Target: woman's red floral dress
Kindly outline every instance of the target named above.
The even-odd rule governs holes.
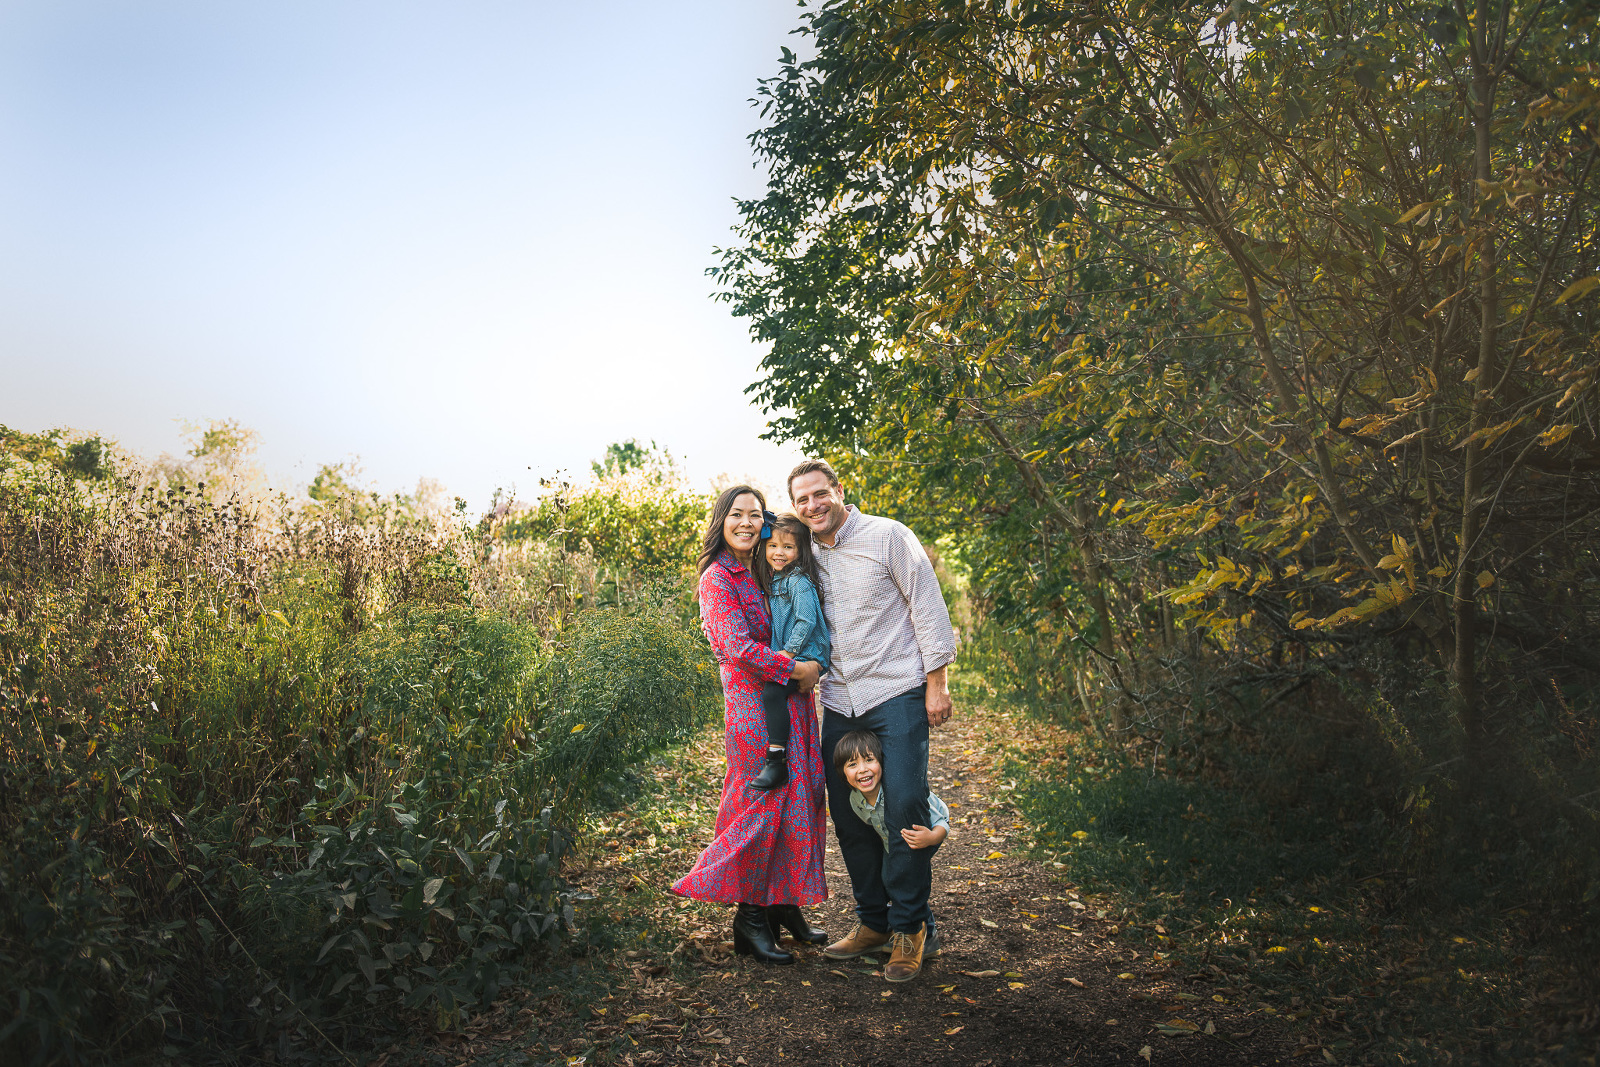
[[[767,743],[766,729],[759,698],[762,680],[786,681],[794,663],[786,654],[769,649],[771,619],[766,600],[751,574],[727,550],[702,575],[699,586],[702,625],[719,662],[726,701],[725,726],[727,769],[713,839],[690,872],[671,887],[674,893],[700,900],[732,903],[812,905],[829,897],[823,867],[825,790],[817,721],[810,695],[790,697],[791,739],[788,751],[789,783],[772,791],[754,790],[747,785],[764,763]]]

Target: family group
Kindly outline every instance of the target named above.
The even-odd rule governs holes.
[[[733,935],[736,951],[769,963],[791,963],[795,955],[782,947],[783,931],[838,960],[889,951],[883,974],[891,982],[910,981],[940,946],[930,905],[931,859],[948,832],[948,809],[928,788],[929,732],[953,714],[946,673],[956,654],[955,636],[933,566],[914,533],[899,521],[865,514],[847,502],[835,470],[823,460],[806,460],[789,473],[787,488],[795,512],[774,516],[761,492],[745,484],[726,489],[713,506],[699,561],[701,623],[719,663],[724,691],[727,768],[712,842],[672,891],[694,899],[736,904]],[[824,795],[853,892],[857,922],[849,935],[832,943],[800,910],[826,899]]]

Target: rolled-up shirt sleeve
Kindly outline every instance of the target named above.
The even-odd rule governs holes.
[[[724,662],[736,662],[761,679],[772,681],[783,681],[789,678],[795,661],[789,656],[776,651],[751,637],[747,619],[728,572],[718,565],[712,565],[703,573],[699,587],[702,626],[712,647]]]
[[[939,583],[930,560],[915,534],[903,524],[896,523],[894,533],[889,539],[888,568],[893,581],[907,602],[925,674],[950,664],[956,660],[956,639]]]

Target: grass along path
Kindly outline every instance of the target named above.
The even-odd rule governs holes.
[[[990,1067],[1012,1064],[1261,1064],[1278,1062],[1292,1049],[1282,1023],[1258,1007],[1231,1003],[1200,975],[1185,976],[1163,952],[1131,944],[1123,936],[1124,902],[1078,891],[1064,866],[1022,857],[1025,833],[1010,798],[1014,784],[997,778],[1018,725],[1003,713],[970,708],[934,737],[930,771],[934,787],[952,806],[952,835],[936,858],[933,897],[945,949],[914,982],[891,986],[881,977],[881,959],[837,963],[806,947],[793,967],[766,967],[732,954],[729,908],[680,900],[665,890],[709,841],[723,770],[720,729],[650,765],[646,787],[627,809],[601,817],[580,868],[568,872],[594,896],[588,920],[612,933],[611,992],[581,1007],[555,982],[528,1008],[505,1045],[461,1060],[566,1064],[895,1064],[929,1062]],[[825,859],[833,898],[810,913],[832,936],[847,933],[852,921],[848,880],[831,835]]]

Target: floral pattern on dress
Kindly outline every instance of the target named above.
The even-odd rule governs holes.
[[[818,723],[811,694],[790,696],[791,738],[788,753],[789,780],[782,788],[764,792],[747,786],[766,760],[767,736],[759,695],[762,681],[786,681],[794,664],[790,657],[767,646],[771,636],[769,607],[753,576],[727,550],[700,576],[699,591],[702,625],[720,665],[725,698],[725,739],[727,766],[712,843],[703,851],[692,870],[672,886],[673,893],[701,900],[731,903],[811,905],[829,897],[823,867],[825,790]]]

